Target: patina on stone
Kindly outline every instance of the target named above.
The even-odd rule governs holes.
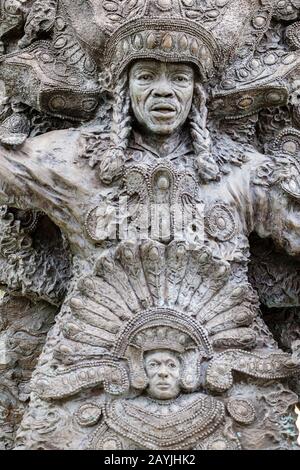
[[[0,439],[3,449],[189,450],[298,449],[295,406],[299,400],[300,352],[299,314],[300,198],[299,40],[297,33],[300,3],[292,0],[267,2],[259,0],[145,1],[4,0],[0,5],[0,77],[3,96],[0,106],[0,283],[6,293],[0,311]]]

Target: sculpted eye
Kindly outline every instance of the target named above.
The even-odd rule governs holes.
[[[188,77],[184,75],[177,75],[174,77],[174,81],[180,83],[184,83],[188,82]]]
[[[174,363],[169,363],[169,367],[173,369],[176,368],[176,364]]]
[[[153,362],[151,362],[150,364],[149,362],[149,367],[152,368],[153,368],[157,367],[157,363]]]
[[[144,81],[148,81],[152,80],[152,75],[149,73],[145,73],[138,76],[138,78],[139,80]]]

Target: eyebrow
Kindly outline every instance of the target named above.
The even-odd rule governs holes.
[[[179,64],[172,64],[170,68],[175,70],[178,71],[184,71],[188,73],[194,73],[193,69],[187,65],[182,64],[178,63]]]
[[[154,63],[146,62],[148,63],[142,63],[133,65],[132,69],[131,70],[135,72],[136,71],[138,71],[142,69],[149,68],[153,69],[157,69],[157,68]]]
[[[153,62],[149,63],[149,62],[145,63],[135,64],[130,71],[134,73],[147,70],[155,71],[155,73],[158,69],[157,70],[157,65]],[[169,71],[174,72],[182,72],[187,73],[192,75],[194,74],[194,70],[190,67],[187,65],[174,63],[173,65],[172,63]]]

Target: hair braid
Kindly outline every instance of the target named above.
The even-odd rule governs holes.
[[[99,177],[104,183],[109,184],[114,180],[118,178],[122,175],[124,163],[124,156],[129,140],[132,128],[131,126],[130,105],[130,98],[127,85],[128,83],[128,78],[125,72],[117,84],[114,91],[114,101],[112,115],[112,122],[110,134],[110,146],[104,155],[99,168]]]
[[[217,180],[219,176],[219,168],[211,155],[211,141],[210,134],[207,128],[207,117],[208,113],[206,103],[206,97],[204,89],[200,83],[195,83],[195,91],[190,116],[190,131],[196,156],[195,164],[198,173],[202,181],[207,182],[213,180]]]

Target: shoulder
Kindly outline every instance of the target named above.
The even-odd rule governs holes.
[[[244,142],[239,142],[232,139],[232,137],[227,134],[221,133],[213,136],[212,155],[218,166],[220,175],[224,177],[231,182],[233,180],[238,184],[239,182],[244,185],[246,181],[251,179],[251,175],[262,165],[269,159],[251,144]]]
[[[290,180],[294,177],[299,179],[300,173],[300,166],[296,159],[289,155],[281,154],[277,153],[277,154],[264,155],[259,159],[256,160],[251,169],[252,181],[255,184],[261,186],[272,187],[280,185],[286,181]]]
[[[80,130],[72,129],[64,130],[53,131],[27,140],[20,150],[22,153],[32,157],[32,158],[36,157],[37,160],[41,159],[44,163],[47,161],[51,162],[51,159],[55,158],[56,159],[72,161],[76,158],[78,151],[78,147],[81,136]]]
[[[299,159],[300,139],[300,131],[293,128],[286,128],[281,131],[275,139],[269,146],[270,154],[266,156],[264,161],[258,168],[254,182],[260,185],[266,186],[295,199],[299,202],[300,198],[300,163]]]
[[[99,183],[96,172],[91,167],[88,160],[80,158],[79,151],[80,153],[82,135],[81,130],[73,129],[54,131],[33,138],[29,138],[22,146],[16,149],[9,149],[0,146],[0,170],[1,176],[5,173],[6,180],[10,179],[16,185],[16,178],[19,185],[25,181],[29,184],[35,184],[38,180],[40,186],[46,185],[54,191],[58,186],[66,188],[69,190],[76,188],[76,191],[81,191],[87,194],[94,188],[99,188]],[[85,184],[89,180],[89,185]]]
[[[250,187],[252,185],[269,186],[278,176],[283,169],[282,160],[277,158],[272,154],[266,154],[262,153],[254,147],[247,145],[241,145],[240,149],[243,159],[234,162],[227,177],[230,182],[242,187],[245,189]]]
[[[290,154],[285,154],[280,152],[276,152],[269,155],[262,155],[253,162],[249,172],[251,185],[261,194],[261,190],[271,198],[284,196],[298,202],[300,201],[300,163],[296,157]]]
[[[25,143],[21,146],[16,148],[8,148],[0,145],[0,157],[5,158],[12,162],[14,161],[24,164],[31,162],[37,164],[50,165],[60,161],[73,161],[78,151],[77,149],[80,138],[80,131],[73,129],[68,130],[54,131],[42,135],[27,139]]]

